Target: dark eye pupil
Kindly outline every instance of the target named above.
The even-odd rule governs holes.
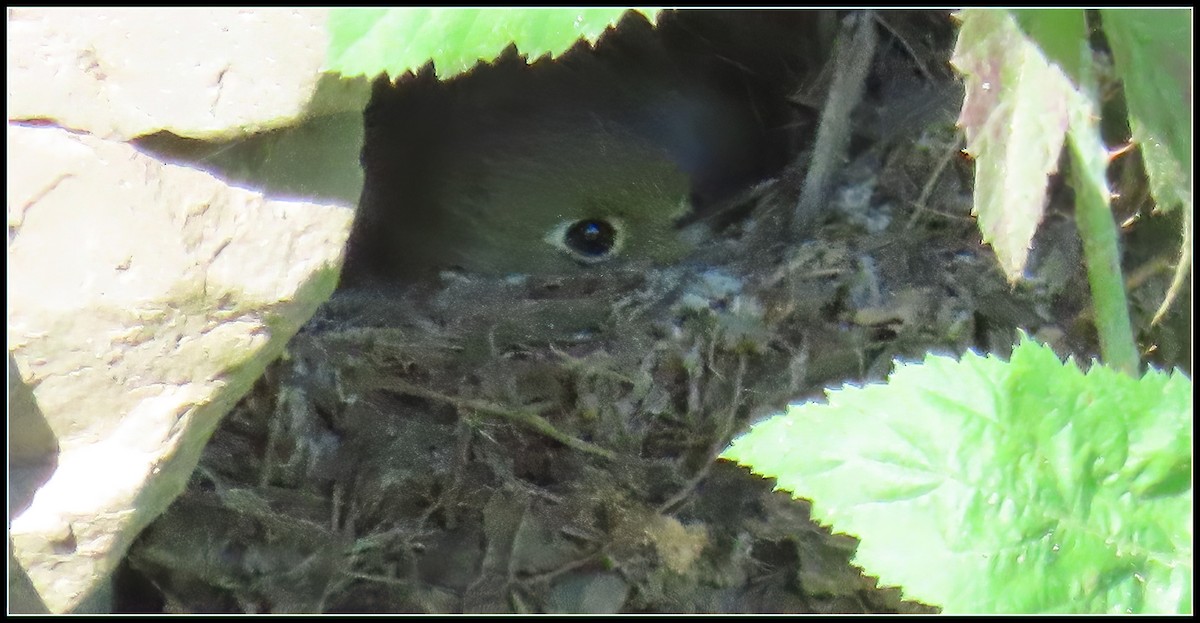
[[[616,242],[616,230],[612,224],[604,220],[586,219],[572,224],[566,231],[564,241],[567,247],[583,256],[591,258],[601,257],[611,252]]]

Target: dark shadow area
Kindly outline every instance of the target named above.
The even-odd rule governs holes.
[[[166,162],[201,169],[229,184],[260,192],[269,198],[355,204],[361,191],[362,171],[357,162],[362,143],[361,105],[363,93],[369,88],[364,78],[346,79],[334,74],[325,74],[320,80],[310,103],[300,119],[290,126],[231,139],[223,138],[203,139],[182,137],[167,131],[138,138],[132,142],[136,148]]]
[[[8,485],[9,523],[29,507],[39,487],[51,477],[57,467],[59,451],[58,441],[46,420],[31,389],[24,382],[17,364],[10,352],[8,359]],[[11,534],[8,541],[9,561],[9,611],[13,613],[46,613],[46,607],[24,570],[14,556]]]
[[[9,396],[8,412],[9,520],[29,507],[38,488],[50,478],[57,466],[59,449],[57,440],[40,409],[32,390],[23,382],[19,369],[10,352],[8,360]]]

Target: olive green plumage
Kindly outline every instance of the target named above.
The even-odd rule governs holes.
[[[581,273],[641,264],[662,265],[682,258],[701,235],[676,227],[680,218],[761,176],[766,167],[764,110],[746,103],[746,84],[714,81],[712,68],[677,59],[664,46],[645,21],[626,23],[595,50],[582,46],[553,63],[543,60],[530,65],[511,51],[494,63],[442,84],[428,70],[394,84],[379,82],[366,114],[365,185],[342,285],[409,282],[452,270],[485,275]],[[590,255],[573,252],[563,239],[573,224],[592,221],[615,232],[612,248]]]
[[[663,150],[609,122],[582,120],[542,120],[526,127],[510,127],[510,133],[485,138],[470,147],[475,151],[446,163],[441,176],[429,182],[429,204],[443,213],[433,231],[400,233],[398,238],[411,247],[403,253],[414,261],[431,263],[443,268],[455,267],[474,274],[540,274],[568,272],[604,263],[637,259],[664,262],[679,258],[688,249],[674,223],[689,210],[689,179]],[[616,232],[609,251],[590,256],[571,249],[566,240],[571,225],[587,219],[610,224]]]

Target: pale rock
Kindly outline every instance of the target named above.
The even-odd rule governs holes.
[[[358,159],[369,84],[324,74],[327,9],[81,9],[14,8],[8,10],[8,255],[10,607],[14,612],[105,611],[110,575],[136,535],[180,493],[215,425],[332,290],[362,179]]]
[[[9,450],[42,476],[22,483],[28,505],[10,519],[10,537],[16,557],[52,613],[71,610],[104,582],[137,534],[180,493],[215,425],[333,289],[352,213],[347,207],[266,199],[258,193],[230,187],[201,170],[162,163],[125,144],[51,127],[34,128],[10,125],[8,179],[8,336],[10,359],[35,399],[12,403],[23,429],[50,430],[53,440],[39,438],[32,453],[28,447]]]
[[[59,125],[114,139],[127,139],[164,130],[180,136],[203,138],[236,136],[286,126],[318,109],[323,115],[356,108],[356,96],[317,103],[312,99],[321,78],[327,42],[325,9],[157,8],[16,8],[8,10],[8,119],[13,120],[51,119]]]

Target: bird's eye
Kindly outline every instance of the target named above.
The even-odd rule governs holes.
[[[597,219],[584,219],[575,222],[568,226],[563,234],[562,242],[565,247],[578,255],[583,259],[590,261],[600,260],[613,253],[617,245],[618,231],[616,227],[607,220]]]
[[[618,254],[626,243],[626,229],[622,220],[614,217],[606,218],[588,218],[572,221],[561,221],[547,232],[544,241],[559,250],[566,253],[579,263],[592,264],[607,261]]]

